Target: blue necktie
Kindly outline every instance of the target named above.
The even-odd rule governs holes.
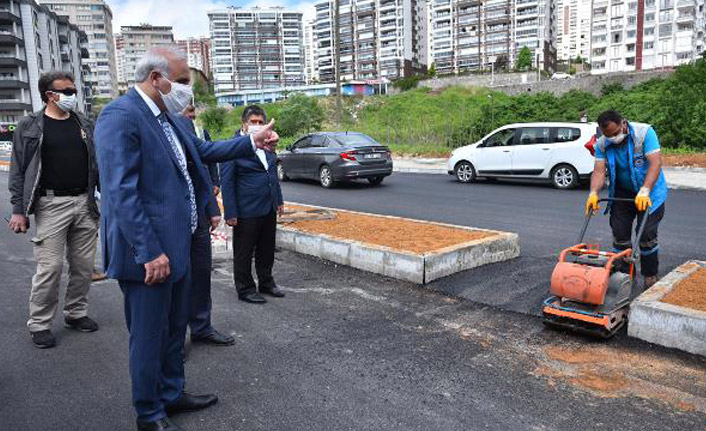
[[[197,209],[193,184],[187,169],[186,157],[179,151],[177,142],[172,129],[164,112],[157,117],[157,118],[176,157],[182,174],[186,180],[189,191],[190,203],[191,232],[193,233],[196,229],[198,221]]]

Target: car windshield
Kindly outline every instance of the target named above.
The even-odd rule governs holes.
[[[342,146],[349,147],[375,146],[380,144],[368,136],[360,133],[344,133],[332,135],[331,137]]]

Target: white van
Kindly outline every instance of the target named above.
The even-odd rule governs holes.
[[[460,183],[472,183],[477,177],[537,180],[550,180],[555,187],[562,189],[569,189],[577,186],[581,180],[590,178],[594,165],[593,137],[597,130],[597,123],[526,123],[510,124],[495,130],[476,143],[455,149],[447,163],[448,174],[455,176]]]

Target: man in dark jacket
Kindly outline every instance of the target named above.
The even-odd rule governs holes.
[[[216,198],[220,189],[216,184],[220,184],[216,162],[203,165],[208,170],[212,185],[213,194],[210,199],[206,211],[208,220],[199,220],[199,225],[193,235],[191,247],[191,265],[192,275],[191,279],[189,321],[190,335],[192,342],[221,346],[233,345],[236,341],[233,337],[219,332],[212,326],[211,317],[212,306],[211,289],[212,251],[210,229],[217,229],[221,219],[221,213]],[[187,128],[191,130],[198,136],[202,136],[194,122],[196,115],[193,105],[189,105],[183,112],[184,117],[180,117],[184,122]],[[210,136],[205,140],[210,141]]]
[[[41,111],[28,115],[19,122],[14,133],[11,170],[9,184],[13,214],[8,227],[16,233],[26,233],[29,228],[29,214],[35,214],[36,234],[32,239],[38,272],[33,276],[29,307],[30,318],[27,324],[34,344],[39,348],[49,348],[55,346],[55,339],[51,331],[51,324],[57,308],[60,281],[65,253],[69,264],[69,275],[64,308],[64,320],[67,327],[83,332],[94,332],[99,326],[87,316],[87,296],[91,281],[97,236],[99,214],[94,196],[97,177],[93,139],[93,124],[76,110],[76,89],[72,76],[65,72],[50,72],[41,76],[38,82],[39,92],[46,105]]]
[[[277,175],[275,154],[258,150],[254,155],[233,160],[220,165],[222,191],[226,222],[233,230],[234,280],[239,299],[251,303],[266,303],[265,298],[258,293],[251,271],[253,253],[255,257],[255,263],[258,280],[259,292],[276,297],[284,297],[284,293],[276,285],[272,275],[274,259],[277,214],[281,215],[283,208],[283,198]],[[245,108],[241,118],[242,128],[235,136],[257,133],[265,125],[266,113],[262,108],[253,105]]]

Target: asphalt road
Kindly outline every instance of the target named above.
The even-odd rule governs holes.
[[[206,411],[175,417],[175,421],[186,430],[223,431],[454,430],[603,430],[620,429],[628,431],[703,430],[706,417],[706,359],[658,348],[621,335],[605,344],[545,329],[538,318],[466,301],[420,287],[284,251],[277,255],[274,274],[288,296],[259,307],[237,301],[227,263],[219,265],[213,275],[214,325],[238,338],[234,347],[214,348],[187,345],[187,388],[195,392],[214,391],[221,397],[218,405]],[[0,229],[0,273],[2,277],[0,304],[0,431],[125,431],[134,429],[127,364],[128,348],[120,292],[114,280],[94,284],[90,294],[90,313],[102,327],[94,334],[75,333],[61,327],[59,315],[53,327],[59,343],[55,349],[37,350],[32,346],[25,326],[30,282],[34,263],[28,237]],[[9,211],[5,174],[0,172],[0,212]],[[329,195],[310,185],[288,185],[285,192],[291,197],[296,189]],[[389,183],[391,189],[399,179],[402,184],[411,176],[400,176]]]
[[[478,182],[470,185],[457,183],[451,176],[441,175],[395,173],[386,179],[382,186],[372,187],[365,182],[345,183],[334,189],[324,189],[313,182],[283,182],[284,200],[295,202],[449,223],[519,233],[522,256],[511,261],[481,267],[432,282],[429,287],[464,298],[518,312],[540,314],[542,301],[548,296],[550,276],[560,250],[575,243],[584,220],[583,212],[587,188],[561,192],[548,185],[501,182]],[[666,213],[659,231],[661,268],[662,275],[689,259],[706,259],[706,224],[703,219],[706,212],[706,192],[671,189],[666,205]],[[612,248],[611,234],[607,216],[601,215],[593,219],[587,237],[588,242]]]

